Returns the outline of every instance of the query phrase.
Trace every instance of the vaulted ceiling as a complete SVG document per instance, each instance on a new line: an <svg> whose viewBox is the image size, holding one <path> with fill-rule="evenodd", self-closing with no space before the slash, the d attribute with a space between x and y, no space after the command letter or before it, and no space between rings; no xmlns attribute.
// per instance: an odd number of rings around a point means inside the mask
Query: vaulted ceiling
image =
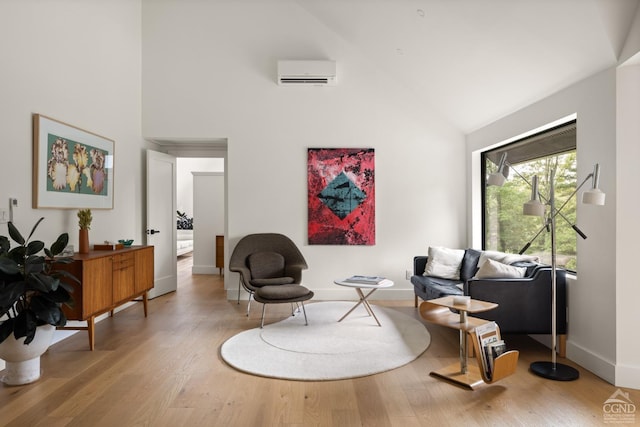
<svg viewBox="0 0 640 427"><path fill-rule="evenodd" d="M598 72L616 65L638 6L637 0L324 0L295 0L306 10L348 43L358 49L374 63L413 92L420 101L439 111L463 132L468 133Z"/></svg>

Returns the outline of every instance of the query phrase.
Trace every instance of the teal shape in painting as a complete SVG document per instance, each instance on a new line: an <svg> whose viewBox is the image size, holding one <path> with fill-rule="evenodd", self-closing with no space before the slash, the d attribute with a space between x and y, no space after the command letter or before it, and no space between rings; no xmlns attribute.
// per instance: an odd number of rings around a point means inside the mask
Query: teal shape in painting
<svg viewBox="0 0 640 427"><path fill-rule="evenodd" d="M366 194L351 181L343 171L337 176L318 194L319 199L337 216L341 219L343 219L356 209L358 206L364 202L366 198Z"/></svg>

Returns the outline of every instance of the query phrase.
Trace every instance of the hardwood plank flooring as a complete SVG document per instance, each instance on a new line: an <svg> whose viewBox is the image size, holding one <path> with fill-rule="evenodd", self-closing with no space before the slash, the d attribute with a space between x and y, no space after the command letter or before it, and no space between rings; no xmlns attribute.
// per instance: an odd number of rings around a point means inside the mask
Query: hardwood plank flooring
<svg viewBox="0 0 640 427"><path fill-rule="evenodd" d="M82 332L52 346L42 358L43 377L34 384L14 387L0 386L0 425L7 426L293 426L509 426L603 426L603 403L618 389L578 366L581 378L572 382L556 382L542 379L527 371L531 361L550 359L550 351L527 336L506 335L509 346L521 350L517 373L500 382L469 391L430 376L429 372L457 361L458 331L426 324L433 338L429 349L415 361L398 369L372 376L343 381L305 382L269 379L241 373L226 365L220 358L219 347L228 338L239 332L259 325L260 306L254 302L250 318L245 317L246 302L227 301L220 275L190 275L190 257L184 257L179 263L179 286L177 292L149 301L149 318L144 318L140 303L96 324L96 350L89 352L86 334ZM411 299L406 301L374 301L419 318ZM266 323L288 316L289 305L268 306ZM636 405L640 407L640 390L624 390ZM640 425L640 413L635 420Z"/></svg>

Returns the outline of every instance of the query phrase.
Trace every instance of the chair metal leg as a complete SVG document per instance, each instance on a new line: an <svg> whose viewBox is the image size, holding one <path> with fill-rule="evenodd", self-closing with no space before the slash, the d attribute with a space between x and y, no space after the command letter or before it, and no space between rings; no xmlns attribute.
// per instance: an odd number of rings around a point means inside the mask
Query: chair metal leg
<svg viewBox="0 0 640 427"><path fill-rule="evenodd" d="M239 279L238 286L238 290L237 303L239 306L240 302L241 286L242 277L240 277ZM248 298L247 313L247 317L249 317L250 311L250 307L252 295L253 293L249 291L248 292L249 296Z"/></svg>
<svg viewBox="0 0 640 427"><path fill-rule="evenodd" d="M268 305L263 303L262 310L261 324L260 326L261 330L264 326L264 322L266 306L266 305ZM308 321L304 304L301 300L300 305L301 305L305 320L305 326L308 326ZM294 316L293 307L294 303L291 303L292 309L292 316ZM299 311L299 307L297 302L296 301L296 306Z"/></svg>
<svg viewBox="0 0 640 427"><path fill-rule="evenodd" d="M260 328L262 329L264 325L264 320L265 314L266 304L263 303L262 312L261 324Z"/></svg>
<svg viewBox="0 0 640 427"><path fill-rule="evenodd" d="M304 302L301 302L302 307L305 319L305 326L308 326L307 316L306 315L306 311L304 306Z"/></svg>
<svg viewBox="0 0 640 427"><path fill-rule="evenodd" d="M294 317L297 311L298 313L299 311L299 306L297 302L293 303L292 301L291 306L291 316Z"/></svg>
<svg viewBox="0 0 640 427"><path fill-rule="evenodd" d="M250 291L249 294L247 308L247 317L249 317L250 311L251 302L252 296L253 295Z"/></svg>

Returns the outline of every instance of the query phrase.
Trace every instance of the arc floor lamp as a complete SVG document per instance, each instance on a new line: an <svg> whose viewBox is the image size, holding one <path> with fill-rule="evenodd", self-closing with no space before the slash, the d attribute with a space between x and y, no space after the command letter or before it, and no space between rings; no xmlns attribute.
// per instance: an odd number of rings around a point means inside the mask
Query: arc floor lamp
<svg viewBox="0 0 640 427"><path fill-rule="evenodd" d="M531 363L530 370L537 375L549 379L561 381L570 381L579 378L579 373L575 368L557 362L556 348L557 344L556 293L557 284L556 271L557 266L556 247L556 228L555 217L559 216L569 222L574 230L584 239L588 238L576 225L571 223L561 212L566 205L581 189L591 179L592 188L582 193L582 204L605 205L605 194L599 188L599 164L595 165L593 170L576 188L563 204L556 210L555 197L555 169L551 169L549 184L549 196L547 200L538 192L538 177L534 176L530 182L520 175L517 170L507 162L507 153L503 153L499 162L497 171L489 175L487 179L487 185L493 185L502 186L506 179L505 173L509 167L532 188L531 199L523 205L523 214L545 217L544 224L534 236L523 248L520 253L524 253L535 239L545 230L549 230L551 237L551 253L552 267L551 271L552 293L551 309L552 313L552 356L551 361L539 361ZM549 209L545 216L546 205L548 205ZM547 201L545 206L541 199Z"/></svg>

